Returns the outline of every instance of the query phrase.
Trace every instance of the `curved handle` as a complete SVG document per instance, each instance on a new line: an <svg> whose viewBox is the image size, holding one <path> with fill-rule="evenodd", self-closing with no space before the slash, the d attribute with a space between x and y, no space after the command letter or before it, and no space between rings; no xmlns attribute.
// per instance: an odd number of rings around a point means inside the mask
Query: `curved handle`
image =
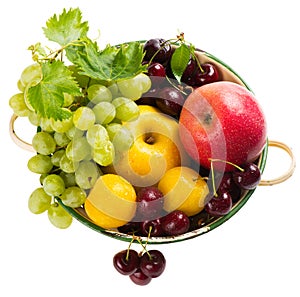
<svg viewBox="0 0 300 297"><path fill-rule="evenodd" d="M28 143L22 139L16 134L14 125L16 120L18 117L17 115L13 114L10 120L9 127L9 132L12 139L17 145L23 149L33 152L35 151L30 143Z"/></svg>
<svg viewBox="0 0 300 297"><path fill-rule="evenodd" d="M283 174L276 178L267 180L261 180L259 184L261 186L269 186L281 183L288 179L293 175L296 165L295 157L294 156L292 151L290 147L289 147L284 143L278 141L274 141L271 140L268 142L268 146L271 147L276 147L281 149L288 153L291 159L291 161L289 169Z"/></svg>

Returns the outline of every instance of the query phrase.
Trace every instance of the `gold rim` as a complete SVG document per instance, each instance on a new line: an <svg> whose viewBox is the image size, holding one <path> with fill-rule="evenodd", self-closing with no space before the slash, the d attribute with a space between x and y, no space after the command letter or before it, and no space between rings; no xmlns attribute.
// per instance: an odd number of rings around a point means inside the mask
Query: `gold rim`
<svg viewBox="0 0 300 297"><path fill-rule="evenodd" d="M12 139L20 148L33 152L34 150L31 144L29 143L28 143L22 139L16 134L14 125L16 120L18 117L17 115L13 114L10 120L9 128L9 132Z"/></svg>
<svg viewBox="0 0 300 297"><path fill-rule="evenodd" d="M281 183L285 181L290 178L293 174L296 166L296 163L294 155L290 147L289 147L284 143L278 141L274 141L270 140L268 143L268 146L271 147L275 147L283 150L286 152L287 152L291 159L291 161L289 169L283 174L278 177L273 179L261 180L259 184L261 186L270 186Z"/></svg>

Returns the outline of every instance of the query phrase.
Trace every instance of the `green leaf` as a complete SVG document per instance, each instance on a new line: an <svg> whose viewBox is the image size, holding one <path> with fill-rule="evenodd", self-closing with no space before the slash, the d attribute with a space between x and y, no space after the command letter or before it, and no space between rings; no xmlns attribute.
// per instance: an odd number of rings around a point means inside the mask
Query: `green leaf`
<svg viewBox="0 0 300 297"><path fill-rule="evenodd" d="M67 110L62 108L64 101L64 93L67 93L76 96L82 95L79 87L72 76L72 72L60 61L55 61L51 62L47 62L42 64L42 80L36 85L30 88L28 92L29 100L30 103L34 109L41 117L46 118L52 118L55 120L61 120L69 118L72 114Z"/></svg>
<svg viewBox="0 0 300 297"><path fill-rule="evenodd" d="M77 48L67 48L66 51L68 59L79 67L81 71L81 74L86 75L94 79L108 82L131 78L146 70L146 66L142 64L144 54L142 45L138 42L132 42L118 46L113 46L107 45L106 48L100 51L95 43L93 43L86 38L82 48Z"/></svg>
<svg viewBox="0 0 300 297"><path fill-rule="evenodd" d="M81 22L82 18L82 12L77 8L75 9L70 9L68 12L64 9L62 13L58 17L55 13L46 23L46 27L43 28L45 36L51 41L56 42L62 46L66 45L81 38L86 36L89 28L87 22Z"/></svg>
<svg viewBox="0 0 300 297"><path fill-rule="evenodd" d="M182 75L186 68L190 58L191 50L186 44L182 43L181 45L176 48L172 56L171 61L171 69L176 79L180 82L181 80Z"/></svg>

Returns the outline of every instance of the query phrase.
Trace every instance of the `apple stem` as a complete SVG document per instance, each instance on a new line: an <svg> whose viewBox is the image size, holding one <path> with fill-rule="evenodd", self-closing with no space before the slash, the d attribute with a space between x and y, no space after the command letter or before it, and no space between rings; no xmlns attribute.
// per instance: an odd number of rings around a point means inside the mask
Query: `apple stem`
<svg viewBox="0 0 300 297"><path fill-rule="evenodd" d="M243 172L244 172L244 169L241 167L229 161L227 161L220 159L215 159L209 158L210 162L211 160L211 164L214 162L221 162L226 163L233 166L239 170Z"/></svg>

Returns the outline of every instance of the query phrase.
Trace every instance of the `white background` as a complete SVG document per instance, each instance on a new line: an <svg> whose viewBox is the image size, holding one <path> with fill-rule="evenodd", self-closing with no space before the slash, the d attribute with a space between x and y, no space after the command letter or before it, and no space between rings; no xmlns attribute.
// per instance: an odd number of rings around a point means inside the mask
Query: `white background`
<svg viewBox="0 0 300 297"><path fill-rule="evenodd" d="M1 38L0 55L1 59L0 114L1 159L0 270L0 295L5 297L26 296L77 296L102 296L107 293L111 296L178 296L189 294L201 296L299 296L299 273L300 262L299 219L300 201L298 175L297 169L291 179L281 184L270 187L259 187L245 206L232 218L222 226L207 234L185 242L153 247L162 250L167 260L167 267L163 275L145 287L136 286L126 277L119 275L112 266L112 257L118 251L127 248L127 243L108 238L91 230L76 222L67 230L59 230L50 225L46 215L34 216L27 208L28 195L38 186L38 177L27 170L27 161L33 154L17 147L11 140L8 133L8 125L11 114L8 104L9 97L17 92L16 83L23 68L31 63L30 51L25 50L29 45L44 39L42 29L47 19L55 13L61 13L63 8L80 7L83 13L83 19L89 21L91 37L95 37L101 29L100 44L125 42L129 40L146 39L158 37L169 38L175 36L179 30L185 32L186 40L222 59L240 74L254 91L267 116L269 138L285 142L292 148L295 156L299 158L299 107L295 105L300 101L299 88L300 51L299 34L300 26L298 0L276 1L164 1L160 0L142 1L79 1L57 0L45 1L29 0L25 1L9 0L2 6L0 22ZM289 167L289 158L277 149L270 149L264 178L280 175ZM21 129L33 131L26 121Z"/></svg>

